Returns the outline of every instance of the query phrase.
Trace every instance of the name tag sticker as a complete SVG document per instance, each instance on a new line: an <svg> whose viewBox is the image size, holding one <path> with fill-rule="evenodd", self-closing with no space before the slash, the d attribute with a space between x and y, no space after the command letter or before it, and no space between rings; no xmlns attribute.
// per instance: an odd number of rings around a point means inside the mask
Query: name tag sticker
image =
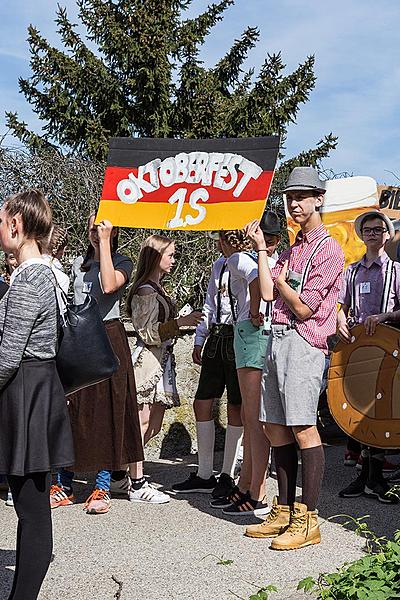
<svg viewBox="0 0 400 600"><path fill-rule="evenodd" d="M370 289L370 282L364 282L360 284L360 294L369 294L371 290Z"/></svg>
<svg viewBox="0 0 400 600"><path fill-rule="evenodd" d="M83 282L83 293L90 293L92 288L92 282L85 282L87 281Z"/></svg>

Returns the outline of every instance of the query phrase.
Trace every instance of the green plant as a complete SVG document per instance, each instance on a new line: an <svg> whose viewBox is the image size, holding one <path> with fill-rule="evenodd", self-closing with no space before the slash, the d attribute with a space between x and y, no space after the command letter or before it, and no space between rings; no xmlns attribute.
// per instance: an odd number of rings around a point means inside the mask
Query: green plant
<svg viewBox="0 0 400 600"><path fill-rule="evenodd" d="M400 530L396 531L392 541L384 536L378 537L369 527L365 521L367 515L358 519L344 515L336 516L344 516L348 519L343 525L354 524L356 533L364 538L366 542L365 549L367 554L358 560L342 565L335 573L321 573L317 579L307 577L300 581L297 589L305 592L317 594L317 598L321 600L389 600L400 597Z"/></svg>
<svg viewBox="0 0 400 600"><path fill-rule="evenodd" d="M278 590L273 584L270 584L260 588L253 594L251 594L247 600L264 600L268 600L269 597L271 593L275 593L279 591ZM231 591L230 593L241 600L246 600L240 596L239 596L235 593ZM255 584L250 584L255 586L256 588Z"/></svg>
<svg viewBox="0 0 400 600"><path fill-rule="evenodd" d="M210 553L203 557L202 560L210 556L215 558L217 559L217 563L215 564L220 565L227 566L233 564L234 561L231 559L224 559L224 557L223 556L219 557L217 555L213 554Z"/></svg>

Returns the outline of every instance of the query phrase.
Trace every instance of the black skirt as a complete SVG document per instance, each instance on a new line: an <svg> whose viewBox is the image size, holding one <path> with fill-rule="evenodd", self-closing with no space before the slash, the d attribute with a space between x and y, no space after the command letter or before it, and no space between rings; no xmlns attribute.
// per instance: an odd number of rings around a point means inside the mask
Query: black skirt
<svg viewBox="0 0 400 600"><path fill-rule="evenodd" d="M30 473L45 472L72 465L74 461L72 434L64 392L57 372L55 360L24 359L17 371L0 393L0 474L23 476Z"/></svg>

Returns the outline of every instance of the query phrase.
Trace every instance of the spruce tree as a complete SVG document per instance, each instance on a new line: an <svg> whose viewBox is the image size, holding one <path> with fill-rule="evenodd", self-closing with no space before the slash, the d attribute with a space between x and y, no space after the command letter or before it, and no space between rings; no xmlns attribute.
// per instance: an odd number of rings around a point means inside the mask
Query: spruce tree
<svg viewBox="0 0 400 600"><path fill-rule="evenodd" d="M6 113L8 125L12 133L33 151L49 147L62 148L63 152L102 161L106 158L109 137L117 136L184 137L239 137L280 134L282 138L282 159L288 124L295 122L299 109L308 100L316 81L314 73L314 56L308 56L293 73L285 74L286 67L280 53L267 55L257 76L253 70L243 71L243 63L259 38L258 28L248 27L225 55L211 68L206 68L200 58L200 50L212 28L223 18L224 12L234 0L221 0L195 18L185 19L183 14L193 0L77 0L79 19L86 30L85 37L78 33L76 24L71 23L65 9L59 6L55 20L63 49L53 48L33 25L28 28L32 75L29 79L19 78L19 87L44 125L41 135L31 132L13 111ZM282 165L276 184L286 175L288 168L298 164L316 164L336 146L336 138L330 134L321 139L316 148L306 151Z"/></svg>

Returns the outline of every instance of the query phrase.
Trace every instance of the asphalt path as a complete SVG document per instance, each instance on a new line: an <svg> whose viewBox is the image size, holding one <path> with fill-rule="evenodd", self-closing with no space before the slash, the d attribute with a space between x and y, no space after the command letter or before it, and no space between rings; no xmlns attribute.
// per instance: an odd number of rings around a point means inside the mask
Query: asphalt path
<svg viewBox="0 0 400 600"><path fill-rule="evenodd" d="M159 506L130 503L125 499L114 499L108 515L90 516L83 512L83 502L90 492L93 479L81 476L75 487L79 499L74 506L54 510L54 557L40 595L40 600L202 600L231 600L238 597L246 600L261 587L274 583L280 592L270 595L273 600L308 598L296 590L297 582L306 576L334 570L343 563L361 557L364 543L349 527L338 524L346 518L329 519L335 515L344 514L359 517L370 514L369 525L380 535L391 535L399 524L399 506L387 506L367 498L341 500L336 492L347 483L355 473L355 469L342 466L343 447L326 447L327 466L319 508L321 520L322 543L299 551L277 552L270 549L268 541L243 537L244 525L258 521L249 517L229 518L208 506L208 495L175 496L169 504ZM16 518L13 509L0 502L0 598L6 598L12 582L15 554ZM146 464L146 471L156 484L167 490L171 484L186 477L196 464L196 454L171 461L155 460ZM269 499L276 493L276 481L273 474L268 481Z"/></svg>

